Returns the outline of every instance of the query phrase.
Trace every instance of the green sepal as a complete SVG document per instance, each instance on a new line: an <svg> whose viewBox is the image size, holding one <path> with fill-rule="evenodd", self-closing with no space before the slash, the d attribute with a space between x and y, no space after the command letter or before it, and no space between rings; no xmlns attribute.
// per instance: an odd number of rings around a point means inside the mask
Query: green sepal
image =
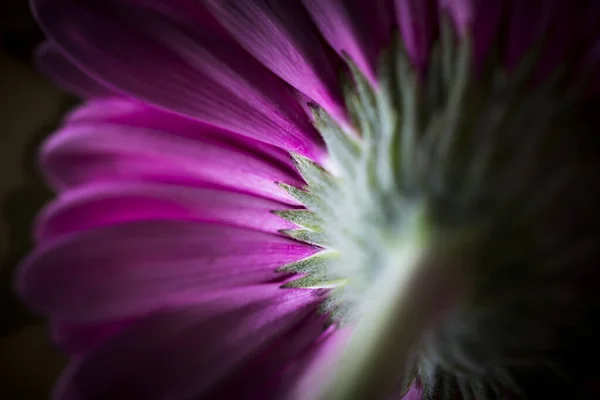
<svg viewBox="0 0 600 400"><path fill-rule="evenodd" d="M331 246L327 238L323 233L305 229L286 229L278 231L279 232L299 241L300 241L325 248L330 248Z"/></svg>
<svg viewBox="0 0 600 400"><path fill-rule="evenodd" d="M347 280L342 278L336 279L324 280L316 276L308 275L297 279L287 283L282 286L284 288L294 288L317 289L327 289L336 288L344 285Z"/></svg>
<svg viewBox="0 0 600 400"><path fill-rule="evenodd" d="M318 232L323 232L324 230L325 224L324 220L315 213L308 210L302 209L294 210L272 211L272 213L299 226Z"/></svg>
<svg viewBox="0 0 600 400"><path fill-rule="evenodd" d="M349 67L352 80L343 86L345 98L354 123L360 128L362 141L369 141L377 131L377 95L368 80L356 65L348 58L347 63Z"/></svg>
<svg viewBox="0 0 600 400"><path fill-rule="evenodd" d="M330 209L322 199L318 196L310 192L285 183L278 183L278 186L288 193L292 197L303 204L307 208L311 211L323 215L327 215L330 213Z"/></svg>
<svg viewBox="0 0 600 400"><path fill-rule="evenodd" d="M334 195L338 190L336 178L327 171L313 161L301 155L295 153L291 153L292 159L297 169L308 184L312 193L317 192L326 191L328 195Z"/></svg>
<svg viewBox="0 0 600 400"><path fill-rule="evenodd" d="M338 251L322 251L304 259L285 265L277 269L278 272L291 272L306 275L284 285L285 288L328 288L337 287L344 284L347 279L334 277L329 274L331 263L336 261L339 256Z"/></svg>
<svg viewBox="0 0 600 400"><path fill-rule="evenodd" d="M304 259L282 266L277 269L278 272L293 272L305 274L319 275L323 277L327 275L330 263L340 257L338 251L329 251L322 251Z"/></svg>
<svg viewBox="0 0 600 400"><path fill-rule="evenodd" d="M343 300L343 294L344 288L342 285L341 287L334 289L328 296L320 305L317 311L322 314L329 314L330 319L334 322L341 326L343 326L349 323L349 309Z"/></svg>
<svg viewBox="0 0 600 400"><path fill-rule="evenodd" d="M351 173L356 168L356 160L360 154L360 144L355 140L346 132L322 109L317 107L312 107L315 124L326 143L329 152L331 156L339 165L342 171Z"/></svg>

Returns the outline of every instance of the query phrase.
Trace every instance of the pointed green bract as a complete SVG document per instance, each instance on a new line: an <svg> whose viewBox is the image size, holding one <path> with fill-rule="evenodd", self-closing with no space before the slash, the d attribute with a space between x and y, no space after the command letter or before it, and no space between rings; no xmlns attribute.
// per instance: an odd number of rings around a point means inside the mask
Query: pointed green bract
<svg viewBox="0 0 600 400"><path fill-rule="evenodd" d="M357 157L360 153L360 144L354 139L337 124L332 117L328 115L325 111L319 108L313 108L313 115L316 125L327 145L327 148L331 158L346 172L352 172L355 166L354 163Z"/></svg>
<svg viewBox="0 0 600 400"><path fill-rule="evenodd" d="M330 250L331 251L322 251L309 257L283 266L277 270L281 272L294 272L302 274L320 274L324 277L327 276L327 266L338 257L339 259L339 252Z"/></svg>
<svg viewBox="0 0 600 400"><path fill-rule="evenodd" d="M292 153L292 158L297 169L308 184L310 188L311 193L319 193L320 197L327 196L333 196L338 195L337 190L339 190L338 184L335 178L327 171L311 160L298 154Z"/></svg>
<svg viewBox="0 0 600 400"><path fill-rule="evenodd" d="M320 279L313 275L310 275L297 279L283 285L284 288L296 288L319 289L329 289L336 288L342 286L346 283L346 279L341 278L337 279L327 280Z"/></svg>
<svg viewBox="0 0 600 400"><path fill-rule="evenodd" d="M308 210L301 209L299 210L293 210L273 211L273 213L301 227L307 228L314 231L319 232L323 232L325 228L325 221L315 213Z"/></svg>
<svg viewBox="0 0 600 400"><path fill-rule="evenodd" d="M340 326L350 325L351 321L349 310L349 305L345 301L344 292L343 294L344 287L340 285L340 287L333 289L328 296L319 307L319 311L324 314L329 314L332 321L336 322Z"/></svg>
<svg viewBox="0 0 600 400"><path fill-rule="evenodd" d="M283 183L279 183L279 186L291 196L298 201L305 205L309 210L321 215L329 213L329 209L324 201L318 196L308 191Z"/></svg>
<svg viewBox="0 0 600 400"><path fill-rule="evenodd" d="M281 230L280 232L297 240L305 242L310 244L319 246L325 248L330 248L331 244L329 243L326 235L320 232L316 232L311 230L305 229L292 229L288 230Z"/></svg>

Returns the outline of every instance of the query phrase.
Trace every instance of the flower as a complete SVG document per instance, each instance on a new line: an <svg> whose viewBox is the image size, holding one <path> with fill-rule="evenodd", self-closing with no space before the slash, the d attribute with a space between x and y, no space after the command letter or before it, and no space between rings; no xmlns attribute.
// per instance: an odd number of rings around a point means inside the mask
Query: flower
<svg viewBox="0 0 600 400"><path fill-rule="evenodd" d="M227 398L286 399L441 398L583 398L594 376L579 360L594 361L600 352L596 342L598 306L596 276L598 229L595 207L600 199L594 177L599 158L594 105L600 92L598 75L600 11L597 1L413 0L205 0L85 0L33 0L34 11L50 40L39 52L40 69L86 100L42 146L41 167L58 196L39 216L35 234L38 245L20 268L17 289L29 306L50 318L55 342L73 356L54 393L57 399L216 399Z"/></svg>

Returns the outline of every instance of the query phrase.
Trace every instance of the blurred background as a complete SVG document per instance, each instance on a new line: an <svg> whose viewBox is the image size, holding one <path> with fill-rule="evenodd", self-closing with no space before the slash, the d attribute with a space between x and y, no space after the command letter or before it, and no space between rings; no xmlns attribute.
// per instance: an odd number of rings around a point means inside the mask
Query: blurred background
<svg viewBox="0 0 600 400"><path fill-rule="evenodd" d="M35 156L38 145L58 124L62 115L75 104L75 100L63 93L46 79L36 73L33 64L32 53L43 37L29 11L27 0L1 0L0 5L0 212L0 399L13 400L25 400L48 399L50 389L65 361L58 351L53 348L48 338L47 328L42 320L31 314L18 302L11 288L15 266L31 247L30 232L31 224L37 210L53 196L42 182L35 164Z"/></svg>

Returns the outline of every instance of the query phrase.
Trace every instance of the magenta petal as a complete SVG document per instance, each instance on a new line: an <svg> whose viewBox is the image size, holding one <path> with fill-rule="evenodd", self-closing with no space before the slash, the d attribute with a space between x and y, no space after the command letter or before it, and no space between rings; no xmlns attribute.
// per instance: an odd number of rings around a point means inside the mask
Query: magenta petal
<svg viewBox="0 0 600 400"><path fill-rule="evenodd" d="M456 28L461 36L466 34L470 29L474 20L476 2L479 0L439 0L440 8L442 12L448 12L452 18Z"/></svg>
<svg viewBox="0 0 600 400"><path fill-rule="evenodd" d="M103 344L71 365L62 378L55 392L55 399L143 399L147 400L174 399L180 400L206 398L205 394L215 385L226 380L229 374L290 329L304 318L314 309L315 297L308 291L297 291L287 294L288 290L280 290L281 296L259 302L255 302L220 314L208 313L204 310L193 308L158 314L141 321Z"/></svg>
<svg viewBox="0 0 600 400"><path fill-rule="evenodd" d="M66 125L74 123L85 122L117 122L121 119L126 118L131 115L138 115L147 111L149 115L151 110L169 115L172 115L156 108L152 108L141 102L117 96L89 99L74 108L66 115L65 120Z"/></svg>
<svg viewBox="0 0 600 400"><path fill-rule="evenodd" d="M584 73L589 73L589 71L596 71L600 70L600 40L598 40L593 46L585 57L580 68ZM592 78L588 87L589 94L593 96L600 94L600 74L596 73Z"/></svg>
<svg viewBox="0 0 600 400"><path fill-rule="evenodd" d="M274 269L316 253L316 248L277 235L220 225L183 221L141 221L66 236L38 248L23 262L18 279L18 289L22 296L34 309L61 321L78 321L82 323L141 314L163 307L197 303L211 299L225 289L271 281L280 276Z"/></svg>
<svg viewBox="0 0 600 400"><path fill-rule="evenodd" d="M297 102L296 93L277 77L268 71L234 42L215 35L187 19L161 12L141 4L111 0L81 2L72 0L34 0L34 9L41 24L51 38L75 64L112 88L159 106L316 159L324 157L322 143L308 116Z"/></svg>
<svg viewBox="0 0 600 400"><path fill-rule="evenodd" d="M207 182L241 191L297 204L275 183L279 181L302 186L302 180L295 174L268 159L262 159L259 155L207 134L196 140L163 132L106 123L84 123L68 126L51 137L44 145L42 155L42 164L49 180L56 188L63 189L101 182L134 181L162 181L196 186Z"/></svg>
<svg viewBox="0 0 600 400"><path fill-rule="evenodd" d="M497 39L498 32L504 9L507 3L505 0L472 0L477 3L476 16L473 25L473 31L472 35L474 42L474 53L475 59L479 66L483 66L483 60L488 56L491 44Z"/></svg>
<svg viewBox="0 0 600 400"><path fill-rule="evenodd" d="M217 387L206 396L207 399L234 399L263 400L282 400L287 388L300 378L299 370L289 368L290 363L294 364L297 359L303 357L306 352L311 350L315 341L321 336L327 324L327 316L323 315L316 316L311 314L297 324L284 335L276 340L258 354L242 368L227 378L225 382Z"/></svg>
<svg viewBox="0 0 600 400"><path fill-rule="evenodd" d="M320 387L327 384L327 380L329 375L333 369L338 367L341 354L352 333L350 328L346 328L340 329L332 327L326 331L313 343L309 349L290 366L295 375L300 375L300 378L289 382L288 391L283 398L293 400L299 400L321 398L317 396ZM396 393L387 397L387 400L422 400L422 388L419 382L415 381L411 387L405 395L401 397L401 393Z"/></svg>
<svg viewBox="0 0 600 400"><path fill-rule="evenodd" d="M438 32L438 24L437 0L395 0L397 18L403 41L407 52L414 65L421 70L426 69L429 63L429 54Z"/></svg>
<svg viewBox="0 0 600 400"><path fill-rule="evenodd" d="M547 29L550 24L554 14L557 0L531 0L526 2L514 2L510 8L510 14L507 19L508 23L508 29L505 54L505 60L507 67L511 70L517 67L526 52L530 51L535 43Z"/></svg>
<svg viewBox="0 0 600 400"><path fill-rule="evenodd" d="M88 351L121 332L141 319L139 317L122 320L113 320L106 322L81 324L53 321L52 338L55 344L64 350L73 354L77 354ZM279 298L284 295L281 291L280 284L265 284L215 291L209 295L203 296L199 303L195 303L194 306L208 313L218 314L228 312L234 309L255 303ZM315 324L322 330L323 323L322 319L310 318L307 323L303 323L301 328L293 333L293 337L286 338L288 346L301 340L315 330ZM299 294L289 290L285 295L292 296ZM283 355L284 351L279 351L276 357ZM315 296L319 296L319 292L315 292ZM292 350L287 348L288 352Z"/></svg>
<svg viewBox="0 0 600 400"><path fill-rule="evenodd" d="M137 6L158 11L159 13L167 15L190 22L198 26L201 26L203 30L210 32L211 35L224 39L229 37L229 34L206 8L205 1L191 0L136 0L138 4Z"/></svg>
<svg viewBox="0 0 600 400"><path fill-rule="evenodd" d="M275 233L280 230L294 228L293 224L275 215L270 211L286 209L286 205L274 201L241 193L209 188L197 188L178 185L146 182L142 183L121 182L88 186L61 194L59 198L44 210L38 219L36 237L38 241L47 241L65 234L121 223L145 220L188 220L218 223Z"/></svg>
<svg viewBox="0 0 600 400"><path fill-rule="evenodd" d="M371 82L376 83L376 68L378 59L384 46L388 44L391 37L392 27L392 8L389 0L302 0L323 35L334 49L341 55L348 55L367 77Z"/></svg>
<svg viewBox="0 0 600 400"><path fill-rule="evenodd" d="M235 0L211 0L206 3L216 16L229 30L239 43L267 67L334 115L342 117L344 113L342 105L340 90L338 86L337 65L333 65L331 56L327 51L313 24L301 3L297 1L265 0L242 2Z"/></svg>
<svg viewBox="0 0 600 400"><path fill-rule="evenodd" d="M350 337L351 332L350 328L336 329L332 327L320 337L318 341L315 341L309 350L293 364L289 367L301 377L294 382L290 382L286 399L299 400L316 398L318 390L322 385L326 384L326 380L333 367L336 368L336 363L339 359L339 355Z"/></svg>
<svg viewBox="0 0 600 400"><path fill-rule="evenodd" d="M559 1L554 7L547 31L543 33L544 45L536 76L541 83L548 75L567 64L573 64L577 62L573 57L582 50L593 48L593 41L598 40L600 29L600 7L598 1L564 2ZM573 79L577 80L580 76L577 70ZM585 24L593 24L595 28L589 29Z"/></svg>
<svg viewBox="0 0 600 400"><path fill-rule="evenodd" d="M52 339L55 345L62 350L72 354L76 354L87 351L105 341L109 338L122 331L132 324L134 320L127 320L123 321L113 321L96 324L80 325L75 325L67 323L60 323L54 322L52 325Z"/></svg>
<svg viewBox="0 0 600 400"><path fill-rule="evenodd" d="M289 153L282 149L223 129L150 106L146 104L128 99L116 97L110 97L90 100L73 110L69 115L67 120L68 124L84 122L93 123L108 122L120 125L147 128L193 139L200 139L207 137L233 143L237 146L259 154L266 159L271 158L288 167L295 170Z"/></svg>
<svg viewBox="0 0 600 400"><path fill-rule="evenodd" d="M454 21L454 24L460 35L464 35L468 32L474 43L474 56L478 68L481 68L486 57L493 42L496 38L503 12L508 5L506 0L440 0L441 8L441 12L448 12Z"/></svg>
<svg viewBox="0 0 600 400"><path fill-rule="evenodd" d="M416 381L410 388L408 392L402 397L402 400L423 400L423 391L421 386Z"/></svg>
<svg viewBox="0 0 600 400"><path fill-rule="evenodd" d="M110 96L111 91L82 71L73 64L62 54L55 44L48 41L38 47L35 54L35 59L36 69L56 83L61 88L67 92L76 96L84 98Z"/></svg>

